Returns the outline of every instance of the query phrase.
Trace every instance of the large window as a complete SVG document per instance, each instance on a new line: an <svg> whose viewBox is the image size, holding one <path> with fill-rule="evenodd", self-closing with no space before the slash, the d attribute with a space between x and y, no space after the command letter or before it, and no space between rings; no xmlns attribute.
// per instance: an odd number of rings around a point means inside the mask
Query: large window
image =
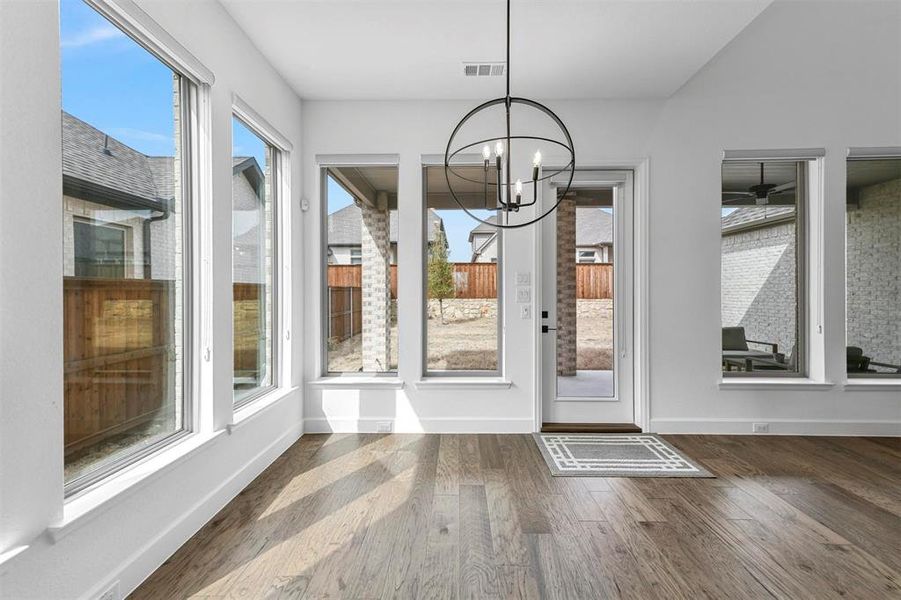
<svg viewBox="0 0 901 600"><path fill-rule="evenodd" d="M323 288L324 324L324 373L383 373L397 371L397 261L398 227L397 197L398 169L393 166L337 166L324 169L322 175L324 215L323 255L325 259Z"/></svg>
<svg viewBox="0 0 901 600"><path fill-rule="evenodd" d="M148 453L191 428L186 367L189 347L189 262L187 176L190 158L185 144L192 85L80 0L62 0L60 7L62 71L62 187L61 212L64 230L64 424L65 480L68 494L82 489L105 474Z"/></svg>
<svg viewBox="0 0 901 600"><path fill-rule="evenodd" d="M847 165L846 226L847 372L849 377L901 377L901 156L870 158L855 158L853 154Z"/></svg>
<svg viewBox="0 0 901 600"><path fill-rule="evenodd" d="M721 282L722 366L725 374L777 376L805 374L805 289L804 248L807 162L775 161L758 162L726 161L722 168L721 233Z"/></svg>
<svg viewBox="0 0 901 600"><path fill-rule="evenodd" d="M425 334L425 374L498 374L500 370L501 342L500 327L500 306L502 247L501 230L473 219L450 197L443 166L426 166L424 170L425 215L424 232ZM475 216L491 223L499 214L481 185L461 179L455 185L460 199ZM485 174L481 165L474 167L457 167L456 171L465 177L477 181Z"/></svg>
<svg viewBox="0 0 901 600"><path fill-rule="evenodd" d="M233 117L232 128L233 147L232 188L233 266L234 399L236 406L246 403L275 385L276 346L274 335L274 281L276 248L275 231L276 185L273 186L277 151L238 117Z"/></svg>

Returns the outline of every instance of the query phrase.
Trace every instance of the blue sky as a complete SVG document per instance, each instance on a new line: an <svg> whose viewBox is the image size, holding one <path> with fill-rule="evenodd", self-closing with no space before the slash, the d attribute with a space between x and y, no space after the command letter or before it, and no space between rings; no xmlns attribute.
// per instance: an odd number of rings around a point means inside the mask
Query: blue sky
<svg viewBox="0 0 901 600"><path fill-rule="evenodd" d="M174 156L174 127L172 70L124 34L81 0L60 0L60 35L62 70L62 105L64 110L144 154L155 156ZM240 122L233 126L233 149L236 156L255 155L262 168L265 163L265 144Z"/></svg>

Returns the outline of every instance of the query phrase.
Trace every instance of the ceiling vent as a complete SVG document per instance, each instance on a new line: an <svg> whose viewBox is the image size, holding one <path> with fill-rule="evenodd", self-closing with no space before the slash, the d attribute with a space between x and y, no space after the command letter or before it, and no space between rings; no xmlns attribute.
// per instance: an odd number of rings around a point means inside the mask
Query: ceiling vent
<svg viewBox="0 0 901 600"><path fill-rule="evenodd" d="M505 75L505 62L470 63L463 63L463 72L466 77L498 77Z"/></svg>

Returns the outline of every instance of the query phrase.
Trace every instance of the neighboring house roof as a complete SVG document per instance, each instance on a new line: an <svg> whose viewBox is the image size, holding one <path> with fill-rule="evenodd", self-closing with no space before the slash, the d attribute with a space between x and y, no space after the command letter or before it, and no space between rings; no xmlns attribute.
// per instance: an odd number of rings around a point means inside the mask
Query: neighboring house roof
<svg viewBox="0 0 901 600"><path fill-rule="evenodd" d="M62 111L62 157L65 193L114 206L135 204L162 210L168 207L175 194L174 158L170 156L147 156L72 115ZM262 182L262 172L254 157L234 157L233 162L234 174L243 173L254 187Z"/></svg>
<svg viewBox="0 0 901 600"><path fill-rule="evenodd" d="M353 203L328 215L328 246L360 246L362 238L361 224L362 216L360 207ZM433 209L429 209L428 217L429 231L429 242L433 242L436 236L437 228L443 228L443 220ZM395 209L389 212L389 241L396 244L398 237L398 214Z"/></svg>
<svg viewBox="0 0 901 600"><path fill-rule="evenodd" d="M596 207L576 207L576 246L597 246L613 243L613 221L612 214L606 210ZM496 232L496 228L484 223L480 223L469 232L469 241L472 242L475 236L481 234L492 234ZM496 214L484 220L496 224ZM475 252L479 254L483 248L481 248Z"/></svg>
<svg viewBox="0 0 901 600"><path fill-rule="evenodd" d="M151 158L135 150L70 114L62 112L62 161L64 179L69 178L74 185L82 184L90 188L102 188L122 196L123 201L131 200L142 201L146 204L158 204L162 210L167 201L172 198L171 187L162 183L165 173L172 173L172 166L163 164L172 161L171 157Z"/></svg>
<svg viewBox="0 0 901 600"><path fill-rule="evenodd" d="M721 229L726 232L758 226L775 221L781 221L793 217L795 210L793 206L748 206L737 208L721 218Z"/></svg>

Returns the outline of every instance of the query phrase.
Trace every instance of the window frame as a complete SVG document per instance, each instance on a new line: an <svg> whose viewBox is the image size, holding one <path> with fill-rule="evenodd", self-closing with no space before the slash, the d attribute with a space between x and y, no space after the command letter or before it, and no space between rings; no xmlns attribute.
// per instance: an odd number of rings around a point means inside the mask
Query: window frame
<svg viewBox="0 0 901 600"><path fill-rule="evenodd" d="M720 190L723 189L722 167L729 163L749 163L753 162L776 163L788 163L796 165L796 180L797 202L795 208L795 236L796 342L795 354L797 370L793 371L770 370L762 371L726 371L721 369L721 380L734 379L768 379L777 378L806 379L810 377L809 351L811 344L810 327L808 321L813 300L810 294L810 263L808 243L810 206L812 202L810 181L811 173L811 165L817 158L810 156L769 156L769 151L756 157L754 152L740 153L730 156L727 150L720 166ZM721 307L723 290L722 279L722 227L719 234L720 252L719 290ZM723 328L721 308L720 314L720 328ZM722 357L722 342L720 342L720 356Z"/></svg>
<svg viewBox="0 0 901 600"><path fill-rule="evenodd" d="M901 161L901 147L856 147L849 148L845 162L846 183L844 191L845 196L843 228L844 278L844 345L846 349L848 345L849 312L848 305L848 225L847 179L848 167L851 162L862 162L878 160L896 160ZM847 371L847 361L845 361L844 373L845 381L863 384L868 381L887 381L891 383L901 381L901 372L851 373Z"/></svg>
<svg viewBox="0 0 901 600"><path fill-rule="evenodd" d="M249 107L237 101L232 105L232 117L237 120L265 144L271 171L269 175L269 189L271 196L268 200L272 207L272 228L271 303L271 361L267 367L271 372L271 381L269 385L258 387L237 401L232 397L232 408L236 411L283 387L284 374L283 356L284 348L282 342L286 335L283 324L284 298L281 273L284 258L282 244L284 226L282 222L283 217L282 202L286 148L266 131L269 126L260 126L261 118L255 115ZM234 392L234 350L232 356L232 384ZM232 263L232 285L234 285L234 269ZM231 323L234 328L234 314L232 313ZM233 121L230 121L230 129L233 133ZM232 342L234 342L234 330L232 328ZM232 154L235 143L232 138ZM232 195L232 212L234 199Z"/></svg>
<svg viewBox="0 0 901 600"><path fill-rule="evenodd" d="M196 181L199 170L196 141L199 137L198 108L207 89L203 89L177 65L166 59L153 49L154 45L136 36L134 27L123 24L124 17L99 9L97 0L86 0L87 4L132 40L169 68L178 78L179 100L179 127L182 206L181 266L182 298L182 396L179 400L181 405L181 427L153 442L131 451L123 448L108 460L99 462L97 467L64 482L64 500L69 501L115 476L125 469L145 460L194 433L198 422L197 382L195 376L196 345L198 338L194 318L198 302L195 292L197 285L195 278L201 275L196 263L199 241L195 222L199 202Z"/></svg>
<svg viewBox="0 0 901 600"><path fill-rule="evenodd" d="M319 357L320 364L317 370L319 377L327 379L340 378L398 378L400 370L400 361L398 352L398 364L395 369L384 371L360 371L346 372L329 370L328 351L328 321L329 307L328 280L329 253L328 226L328 181L330 177L349 194L353 195L338 178L329 174L332 169L346 167L365 168L369 167L394 168L398 173L398 188L400 184L399 158L392 155L376 155L371 158L364 155L347 157L333 156L317 157L318 181L320 188L320 239L318 261L320 271L319 284ZM396 210L398 214L398 225L400 221L400 192L398 189L398 202ZM401 271L397 262L398 290ZM399 344L401 325L398 317L398 342ZM398 230L398 249L401 234ZM362 260L362 247L360 251Z"/></svg>
<svg viewBox="0 0 901 600"><path fill-rule="evenodd" d="M267 145L272 169L270 186L272 207L272 362L269 367L272 371L272 382L235 402L233 397L231 403L233 414L274 393L285 390L291 369L288 343L291 339L290 296L290 267L285 258L289 254L290 238L290 203L285 200L290 197L291 156L293 149L292 143L237 94L233 94L231 114ZM234 352L232 352L232 382L234 382ZM234 314L231 321L234 325Z"/></svg>
<svg viewBox="0 0 901 600"><path fill-rule="evenodd" d="M503 359L505 346L504 333L504 257L504 230L498 228L496 240L497 254L496 259L490 263L496 265L497 309L497 335L496 370L430 370L428 364L428 261L429 254L428 191L428 168L443 168L443 159L441 163L423 162L421 168L422 196L421 200L422 212L421 244L420 259L422 263L422 285L420 291L420 299L422 326L421 358L422 362L421 374L425 378L496 378L503 377L504 371ZM481 157L455 163L459 166L482 166Z"/></svg>

